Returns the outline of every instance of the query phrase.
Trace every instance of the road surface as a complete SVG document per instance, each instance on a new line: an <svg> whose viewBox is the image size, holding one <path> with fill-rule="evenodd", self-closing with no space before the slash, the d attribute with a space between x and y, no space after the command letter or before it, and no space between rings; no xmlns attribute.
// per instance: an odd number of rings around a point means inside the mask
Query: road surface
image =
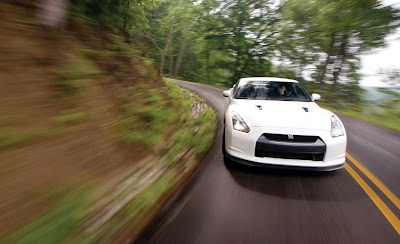
<svg viewBox="0 0 400 244"><path fill-rule="evenodd" d="M214 145L203 160L202 165L183 196L165 217L143 240L149 243L319 243L400 243L400 134L347 116L340 116L348 132L347 163L345 168L334 172L306 172L264 169L257 169L249 167L227 167L224 163L221 151L223 126L223 98L221 89L205 85L180 81L174 81L178 84L195 92L206 100L218 113L218 131Z"/></svg>

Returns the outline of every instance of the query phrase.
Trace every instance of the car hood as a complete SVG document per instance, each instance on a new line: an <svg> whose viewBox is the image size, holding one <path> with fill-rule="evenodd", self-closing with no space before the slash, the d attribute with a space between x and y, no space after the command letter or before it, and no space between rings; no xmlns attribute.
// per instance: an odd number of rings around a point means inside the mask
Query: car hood
<svg viewBox="0 0 400 244"><path fill-rule="evenodd" d="M231 105L231 111L234 111L240 114L249 127L270 127L293 128L306 129L331 130L331 117L333 113L327 110L320 108L316 103L312 102L281 101L250 100L234 99Z"/></svg>

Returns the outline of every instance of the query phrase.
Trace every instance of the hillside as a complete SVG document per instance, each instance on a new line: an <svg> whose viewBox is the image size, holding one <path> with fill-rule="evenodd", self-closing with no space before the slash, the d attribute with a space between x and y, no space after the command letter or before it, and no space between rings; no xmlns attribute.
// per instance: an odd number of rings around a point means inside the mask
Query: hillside
<svg viewBox="0 0 400 244"><path fill-rule="evenodd" d="M161 205L176 188L195 168L200 158L207 150L213 140L216 124L216 115L203 100L191 93L161 79L152 61L144 57L141 44L132 39L127 43L124 37L104 28L71 21L64 30L55 30L36 25L30 1L0 2L0 104L0 190L1 194L0 213L0 242L58 243L62 241L80 241L92 243L124 242L131 241L157 212Z"/></svg>

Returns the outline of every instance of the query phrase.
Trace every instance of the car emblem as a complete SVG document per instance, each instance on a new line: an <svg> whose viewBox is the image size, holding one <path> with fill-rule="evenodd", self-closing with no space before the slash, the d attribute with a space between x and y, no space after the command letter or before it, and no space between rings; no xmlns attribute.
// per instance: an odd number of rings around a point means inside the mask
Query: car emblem
<svg viewBox="0 0 400 244"><path fill-rule="evenodd" d="M294 138L294 136L292 135L288 135L288 139L293 140Z"/></svg>

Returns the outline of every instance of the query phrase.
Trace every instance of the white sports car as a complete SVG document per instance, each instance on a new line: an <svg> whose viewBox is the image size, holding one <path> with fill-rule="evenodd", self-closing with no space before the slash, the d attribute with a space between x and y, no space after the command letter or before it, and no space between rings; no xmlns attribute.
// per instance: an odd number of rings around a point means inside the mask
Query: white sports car
<svg viewBox="0 0 400 244"><path fill-rule="evenodd" d="M230 89L223 92L225 103L223 150L225 159L249 165L291 168L296 169L330 171L344 167L347 138L345 129L340 119L330 111L321 108L313 101L320 100L320 95L314 94L310 97L303 87L295 80L270 77L255 77L253 78L242 78Z"/></svg>

